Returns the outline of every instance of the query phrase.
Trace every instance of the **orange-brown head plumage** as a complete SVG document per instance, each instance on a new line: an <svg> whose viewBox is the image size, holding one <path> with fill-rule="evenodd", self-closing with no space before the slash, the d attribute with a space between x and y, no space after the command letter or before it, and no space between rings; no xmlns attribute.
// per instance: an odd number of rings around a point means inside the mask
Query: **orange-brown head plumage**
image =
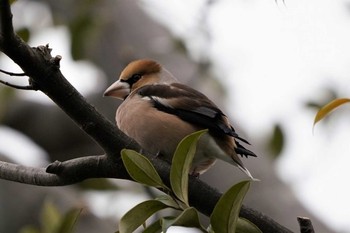
<svg viewBox="0 0 350 233"><path fill-rule="evenodd" d="M130 93L139 88L146 85L150 85L158 83L172 83L176 81L173 75L161 66L160 64L153 60L147 59L142 59L131 62L127 65L121 73L118 81L113 84L105 91L104 96L110 96L115 97L121 99L125 99Z"/></svg>

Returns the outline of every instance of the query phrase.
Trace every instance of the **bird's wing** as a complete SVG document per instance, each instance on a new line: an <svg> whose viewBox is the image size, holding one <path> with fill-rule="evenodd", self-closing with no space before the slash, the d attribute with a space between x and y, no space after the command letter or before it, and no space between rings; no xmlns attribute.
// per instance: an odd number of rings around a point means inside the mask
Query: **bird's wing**
<svg viewBox="0 0 350 233"><path fill-rule="evenodd" d="M183 120L199 126L203 128L208 128L210 132L217 134L224 134L229 135L244 142L249 144L246 140L238 136L233 127L228 122L227 118L219 108L203 94L185 85L177 83L169 84L161 84L147 85L138 89L137 92L142 98L148 98L152 103L154 107L161 111L169 113L177 116ZM246 152L245 155L251 155L251 153ZM243 151L244 146L241 146Z"/></svg>

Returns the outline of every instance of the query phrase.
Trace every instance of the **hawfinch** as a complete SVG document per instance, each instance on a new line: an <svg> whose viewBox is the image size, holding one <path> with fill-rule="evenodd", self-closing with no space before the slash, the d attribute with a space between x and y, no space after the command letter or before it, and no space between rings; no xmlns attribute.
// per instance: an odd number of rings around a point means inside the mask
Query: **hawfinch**
<svg viewBox="0 0 350 233"><path fill-rule="evenodd" d="M208 129L208 133L204 134L198 142L197 150L193 161L190 174L194 175L198 175L209 169L215 162L217 158L227 162L236 166L245 173L252 179L254 179L248 170L244 166L238 154L245 157L252 156L257 157L253 152L243 147L237 140L250 144L244 139L239 137L223 112L210 100L203 94L185 85L179 83L172 74L155 61L145 59L131 62L121 73L119 80L114 83L104 92L104 96L111 96L124 100L117 110L116 115L116 122L118 127L126 134L138 142L143 149L151 153L163 156L167 161L171 161L172 156L179 142L186 136L196 131L203 129Z"/></svg>

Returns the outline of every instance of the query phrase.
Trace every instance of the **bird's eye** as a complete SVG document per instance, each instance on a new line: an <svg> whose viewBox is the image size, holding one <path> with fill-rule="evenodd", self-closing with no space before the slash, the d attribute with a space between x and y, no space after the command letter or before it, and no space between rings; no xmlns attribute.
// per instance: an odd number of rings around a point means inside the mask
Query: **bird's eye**
<svg viewBox="0 0 350 233"><path fill-rule="evenodd" d="M129 80L128 81L130 85L131 83L131 85L135 83L139 80L141 79L142 75L140 74L133 74Z"/></svg>

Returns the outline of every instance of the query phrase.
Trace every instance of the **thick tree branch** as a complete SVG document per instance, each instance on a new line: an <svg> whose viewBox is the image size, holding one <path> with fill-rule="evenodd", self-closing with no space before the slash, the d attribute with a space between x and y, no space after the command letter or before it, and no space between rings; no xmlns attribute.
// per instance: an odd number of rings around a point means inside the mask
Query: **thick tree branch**
<svg viewBox="0 0 350 233"><path fill-rule="evenodd" d="M38 185L50 183L56 183L55 178L56 181L55 175L50 174L46 173L45 168L36 168L28 167L16 164L0 161L0 175L1 179L27 184L34 185Z"/></svg>
<svg viewBox="0 0 350 233"><path fill-rule="evenodd" d="M0 161L0 178L8 180L38 186L63 186L77 183L89 178L110 178L131 179L120 161L116 163L112 161L105 155L101 155L99 156L90 156L82 157L63 162L59 162L57 161L51 164L46 168L34 168Z"/></svg>
<svg viewBox="0 0 350 233"><path fill-rule="evenodd" d="M47 167L47 173L44 168L30 168L3 162L0 163L0 178L28 184L46 186L57 186L73 184L89 178L107 177L112 178L130 179L120 159L120 152L122 148L140 149L138 145L119 130L109 121L102 116L94 107L87 103L83 97L76 90L64 77L59 70L59 62L61 58L57 56L54 59L51 55L51 49L47 46L40 46L36 48L31 48L19 37L14 33L12 23L12 16L8 0L0 0L1 27L0 38L0 49L10 58L21 67L24 72L29 78L30 85L35 89L40 90L53 100L76 124L100 145L107 155L82 157L60 163L56 162ZM209 216L221 195L222 194L198 179L191 177L189 185L189 196L191 205L195 207L203 213ZM240 214L255 224L264 232L291 232L268 217L243 205ZM169 183L169 174L170 168L168 164L156 158L149 157L164 181Z"/></svg>

